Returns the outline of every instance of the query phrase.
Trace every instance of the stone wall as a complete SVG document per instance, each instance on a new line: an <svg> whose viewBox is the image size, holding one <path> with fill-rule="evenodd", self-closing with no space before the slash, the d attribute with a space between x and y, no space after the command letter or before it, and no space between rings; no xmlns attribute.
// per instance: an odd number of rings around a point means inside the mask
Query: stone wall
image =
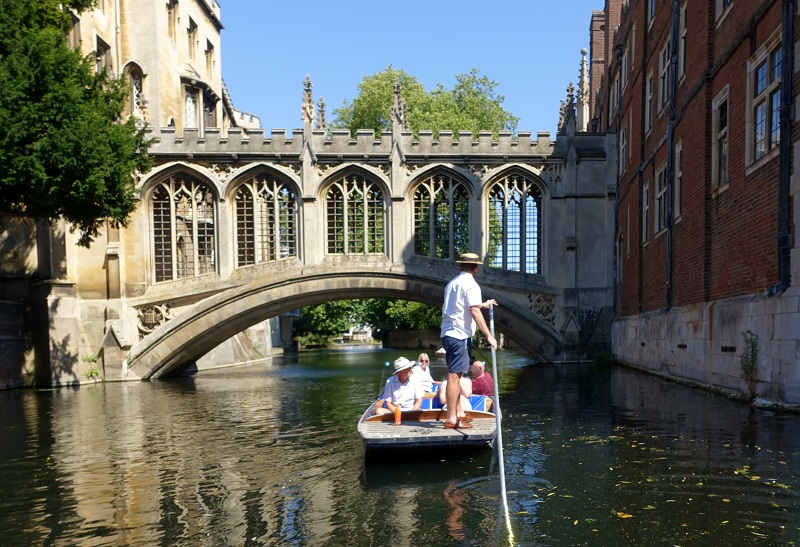
<svg viewBox="0 0 800 547"><path fill-rule="evenodd" d="M670 378L746 399L754 398L759 405L800 406L800 315L798 311L800 288L793 287L776 296L753 295L673 308L666 312L653 312L615 320L612 330L613 357L620 362ZM747 359L748 345L754 345L757 352L754 376L750 382L742 376L742 361Z"/></svg>

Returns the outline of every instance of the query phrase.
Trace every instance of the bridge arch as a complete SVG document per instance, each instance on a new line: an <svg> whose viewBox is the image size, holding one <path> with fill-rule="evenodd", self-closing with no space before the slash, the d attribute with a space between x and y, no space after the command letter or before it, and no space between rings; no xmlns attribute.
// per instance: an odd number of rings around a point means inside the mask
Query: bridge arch
<svg viewBox="0 0 800 547"><path fill-rule="evenodd" d="M254 281L207 298L155 330L131 349L127 363L128 376L149 379L177 375L203 355L230 337L261 320L301 307L336 300L350 298L356 293L362 298L399 298L418 301L435 306L441 305L443 281L398 272L367 270L332 273L324 268L316 272L298 276L290 273ZM551 361L559 356L563 350L559 333L548 323L514 304L512 298L506 298L509 304L495 309L496 332L504 334L540 361Z"/></svg>

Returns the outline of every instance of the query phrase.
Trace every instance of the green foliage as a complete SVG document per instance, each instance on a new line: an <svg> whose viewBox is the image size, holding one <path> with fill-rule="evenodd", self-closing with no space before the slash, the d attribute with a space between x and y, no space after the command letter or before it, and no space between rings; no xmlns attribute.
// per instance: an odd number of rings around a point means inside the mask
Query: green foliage
<svg viewBox="0 0 800 547"><path fill-rule="evenodd" d="M328 336L320 334L310 333L296 336L295 339L301 348L324 347L331 345L331 338Z"/></svg>
<svg viewBox="0 0 800 547"><path fill-rule="evenodd" d="M146 171L151 165L143 129L137 128L133 119L120 122L128 91L124 81L111 78L106 72L95 73L93 56L82 57L79 52L68 48L66 39L71 17L65 8L81 11L93 5L93 1L79 0L60 2L53 0L3 0L0 12L0 112L0 212L34 218L65 219L80 231L79 244L88 246L107 220L114 227L124 226L137 203L137 194L132 177L133 170Z"/></svg>
<svg viewBox="0 0 800 547"><path fill-rule="evenodd" d="M758 335L749 330L742 333L744 341L744 350L740 358L740 370L742 378L751 383L755 380L756 374L756 368L758 357Z"/></svg>
<svg viewBox="0 0 800 547"><path fill-rule="evenodd" d="M402 87L401 93L406 103L409 128L415 136L422 130L432 130L437 138L440 130L451 130L455 133L462 130L470 130L475 135L481 130L491 130L496 138L500 130L515 131L519 119L501 107L505 98L494 91L499 84L473 68L470 73L457 75L453 89L448 89L439 83L429 94L417 79L400 70L394 69L391 65L379 73L365 77L359 85L359 93L352 103L345 101L342 107L333 111L335 118L331 126L338 128L349 128L352 134L358 129L374 129L377 135L392 128L391 112L393 103L395 81L399 80Z"/></svg>
<svg viewBox="0 0 800 547"><path fill-rule="evenodd" d="M312 333L329 336L340 334L348 331L351 326L360 326L364 324L361 320L363 305L361 300L340 300L311 306L301 309L300 316L294 323L295 335L301 335Z"/></svg>
<svg viewBox="0 0 800 547"><path fill-rule="evenodd" d="M87 370L85 374L87 379L97 381L102 379L100 373L100 372L96 367L92 366Z"/></svg>
<svg viewBox="0 0 800 547"><path fill-rule="evenodd" d="M436 328L441 325L441 312L439 308L412 301L376 299L334 301L301 309L299 319L294 322L295 337L305 346L319 345L317 340L300 340L308 335L318 335L326 338L347 332L352 327L372 327L374 339L382 339L388 331L398 329L410 330Z"/></svg>

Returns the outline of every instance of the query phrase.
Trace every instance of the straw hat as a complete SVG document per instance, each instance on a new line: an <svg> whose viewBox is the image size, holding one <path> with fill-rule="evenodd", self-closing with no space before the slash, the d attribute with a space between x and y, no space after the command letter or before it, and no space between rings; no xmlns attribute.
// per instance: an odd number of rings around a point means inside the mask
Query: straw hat
<svg viewBox="0 0 800 547"><path fill-rule="evenodd" d="M461 253L455 263L464 264L476 264L480 265L482 263L478 255L474 253Z"/></svg>
<svg viewBox="0 0 800 547"><path fill-rule="evenodd" d="M397 359L393 363L395 373L412 367L415 365L415 361L409 361L406 357L401 357Z"/></svg>

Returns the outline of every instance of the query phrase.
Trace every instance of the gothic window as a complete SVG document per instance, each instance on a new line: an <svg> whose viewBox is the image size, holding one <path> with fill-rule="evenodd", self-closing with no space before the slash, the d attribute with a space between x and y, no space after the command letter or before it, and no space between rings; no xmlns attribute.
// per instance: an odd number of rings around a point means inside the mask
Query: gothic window
<svg viewBox="0 0 800 547"><path fill-rule="evenodd" d="M144 113L146 101L144 97L143 88L144 77L140 68L136 65L132 65L127 68L128 78L128 82L130 86L130 93L128 97L128 102L126 110L127 114L136 117L140 119L144 119Z"/></svg>
<svg viewBox="0 0 800 547"><path fill-rule="evenodd" d="M417 186L413 194L414 220L414 254L434 258L451 259L469 250L469 194L465 185L444 174L436 174L426 179Z"/></svg>
<svg viewBox="0 0 800 547"><path fill-rule="evenodd" d="M187 88L185 94L185 119L184 128L198 128L197 112L198 94L197 89Z"/></svg>
<svg viewBox="0 0 800 547"><path fill-rule="evenodd" d="M541 217L542 195L538 186L531 180L519 174L511 174L493 184L489 192L489 236L488 263L490 267L532 274L540 274L541 262Z"/></svg>
<svg viewBox="0 0 800 547"><path fill-rule="evenodd" d="M196 276L214 272L216 267L215 198L209 187L185 174L179 174L168 178L156 185L151 198L153 242L153 259L156 282L167 281Z"/></svg>
<svg viewBox="0 0 800 547"><path fill-rule="evenodd" d="M331 184L326 193L327 250L329 254L354 254L385 253L386 208L383 193L377 183L373 182L358 174L349 174Z"/></svg>
<svg viewBox="0 0 800 547"><path fill-rule="evenodd" d="M297 255L297 198L295 192L288 185L265 174L260 174L243 183L236 192L237 262L238 267L283 259Z"/></svg>

